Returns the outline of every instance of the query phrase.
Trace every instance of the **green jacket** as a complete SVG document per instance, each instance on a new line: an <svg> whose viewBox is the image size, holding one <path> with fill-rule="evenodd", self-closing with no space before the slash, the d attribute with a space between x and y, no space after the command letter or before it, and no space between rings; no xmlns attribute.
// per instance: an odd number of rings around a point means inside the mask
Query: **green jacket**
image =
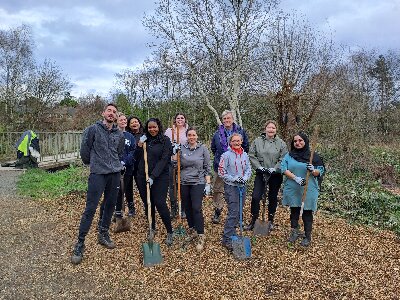
<svg viewBox="0 0 400 300"><path fill-rule="evenodd" d="M266 137L265 133L255 139L251 145L249 151L249 158L252 166L255 170L260 167L269 168L275 168L278 173L281 173L281 161L288 151L287 147L285 142L277 136L270 139Z"/></svg>
<svg viewBox="0 0 400 300"><path fill-rule="evenodd" d="M30 154L29 147L30 147L33 140L37 138L37 135L32 130L29 130L25 131L17 142L16 145L17 150L18 150L23 153L24 156L28 156ZM38 151L39 151L39 149L35 149Z"/></svg>

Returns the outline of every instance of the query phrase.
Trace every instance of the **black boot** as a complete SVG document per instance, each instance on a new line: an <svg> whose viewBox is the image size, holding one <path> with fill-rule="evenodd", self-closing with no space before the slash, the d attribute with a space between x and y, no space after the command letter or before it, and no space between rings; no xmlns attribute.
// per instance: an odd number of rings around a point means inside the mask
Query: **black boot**
<svg viewBox="0 0 400 300"><path fill-rule="evenodd" d="M219 224L220 222L221 214L222 210L221 210L217 208L216 207L214 214L213 219L212 217L212 222L215 224Z"/></svg>
<svg viewBox="0 0 400 300"><path fill-rule="evenodd" d="M258 218L254 216L253 215L249 224L244 226L243 229L245 231L250 231L254 229L254 225L257 219Z"/></svg>
<svg viewBox="0 0 400 300"><path fill-rule="evenodd" d="M132 203L128 203L128 207L129 213L128 211L128 216L131 217L135 216L135 209L133 201Z"/></svg>
<svg viewBox="0 0 400 300"><path fill-rule="evenodd" d="M293 244L294 243L295 243L297 239L298 239L300 235L299 230L298 228L292 228L290 234L288 238L288 242Z"/></svg>
<svg viewBox="0 0 400 300"><path fill-rule="evenodd" d="M75 246L73 252L72 256L71 257L71 263L75 265L80 264L83 258L84 250L85 250L85 246L83 241L78 241Z"/></svg>
<svg viewBox="0 0 400 300"><path fill-rule="evenodd" d="M301 242L301 246L306 247L308 247L311 243L311 238L312 226L312 222L306 221L308 222L304 222L304 225L305 235L302 241Z"/></svg>
<svg viewBox="0 0 400 300"><path fill-rule="evenodd" d="M103 246L109 249L111 249L115 248L115 244L114 243L110 238L108 230L106 231L102 230L102 231L98 233L98 243Z"/></svg>
<svg viewBox="0 0 400 300"><path fill-rule="evenodd" d="M178 214L178 208L176 202L171 202L171 213L170 215L172 221L174 219L177 218Z"/></svg>

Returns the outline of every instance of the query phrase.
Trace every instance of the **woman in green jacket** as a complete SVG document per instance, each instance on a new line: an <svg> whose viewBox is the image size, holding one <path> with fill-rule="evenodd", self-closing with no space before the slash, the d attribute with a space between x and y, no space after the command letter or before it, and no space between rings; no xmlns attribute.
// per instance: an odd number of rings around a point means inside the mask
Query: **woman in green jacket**
<svg viewBox="0 0 400 300"><path fill-rule="evenodd" d="M268 120L265 124L265 132L255 139L251 145L249 152L249 158L253 169L256 169L256 174L252 196L251 209L251 220L249 225L245 226L244 230L253 230L255 222L259 216L260 205L260 201L265 191L266 185L268 185L268 227L270 232L273 228L273 223L277 205L277 196L282 183L281 162L287 151L287 147L285 142L277 136L277 126L276 122L272 120Z"/></svg>

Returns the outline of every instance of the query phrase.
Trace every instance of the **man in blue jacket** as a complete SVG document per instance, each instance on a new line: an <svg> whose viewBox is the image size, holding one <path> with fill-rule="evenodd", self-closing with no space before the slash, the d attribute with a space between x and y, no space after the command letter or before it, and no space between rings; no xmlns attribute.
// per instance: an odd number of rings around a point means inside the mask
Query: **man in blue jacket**
<svg viewBox="0 0 400 300"><path fill-rule="evenodd" d="M216 224L220 223L220 218L221 214L224 204L224 183L222 178L218 174L218 168L220 160L222 154L227 151L229 146L228 141L229 137L234 133L239 133L243 138L242 147L247 154L249 150L249 144L247 135L244 129L235 123L232 111L226 110L221 114L222 122L223 124L219 126L216 132L214 133L211 145L211 149L214 155L213 166L215 174L213 189L213 201L215 212L212 221L215 225Z"/></svg>
<svg viewBox="0 0 400 300"><path fill-rule="evenodd" d="M116 119L117 111L116 104L110 103L106 105L102 114L103 120L96 123L86 128L83 134L80 153L82 160L85 165L90 165L90 173L88 181L88 190L86 200L86 206L81 219L79 228L78 241L75 246L71 259L72 264L79 264L82 260L85 247L84 242L91 225L99 202L102 194L104 193L104 198L100 208L100 217L98 231L98 243L109 249L116 248L109 235L109 229L116 202L120 184L120 178L123 167L121 160L124 149L124 138L123 134L114 123Z"/></svg>

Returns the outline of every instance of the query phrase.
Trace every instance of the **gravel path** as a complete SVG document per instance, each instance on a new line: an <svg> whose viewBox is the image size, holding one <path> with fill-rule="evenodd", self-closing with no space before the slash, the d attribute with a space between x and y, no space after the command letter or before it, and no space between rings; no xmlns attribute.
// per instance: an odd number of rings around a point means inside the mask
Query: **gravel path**
<svg viewBox="0 0 400 300"><path fill-rule="evenodd" d="M11 168L1 168L0 171L0 197L12 196L15 197L16 195L16 185L18 178L24 171L25 170L19 170Z"/></svg>

